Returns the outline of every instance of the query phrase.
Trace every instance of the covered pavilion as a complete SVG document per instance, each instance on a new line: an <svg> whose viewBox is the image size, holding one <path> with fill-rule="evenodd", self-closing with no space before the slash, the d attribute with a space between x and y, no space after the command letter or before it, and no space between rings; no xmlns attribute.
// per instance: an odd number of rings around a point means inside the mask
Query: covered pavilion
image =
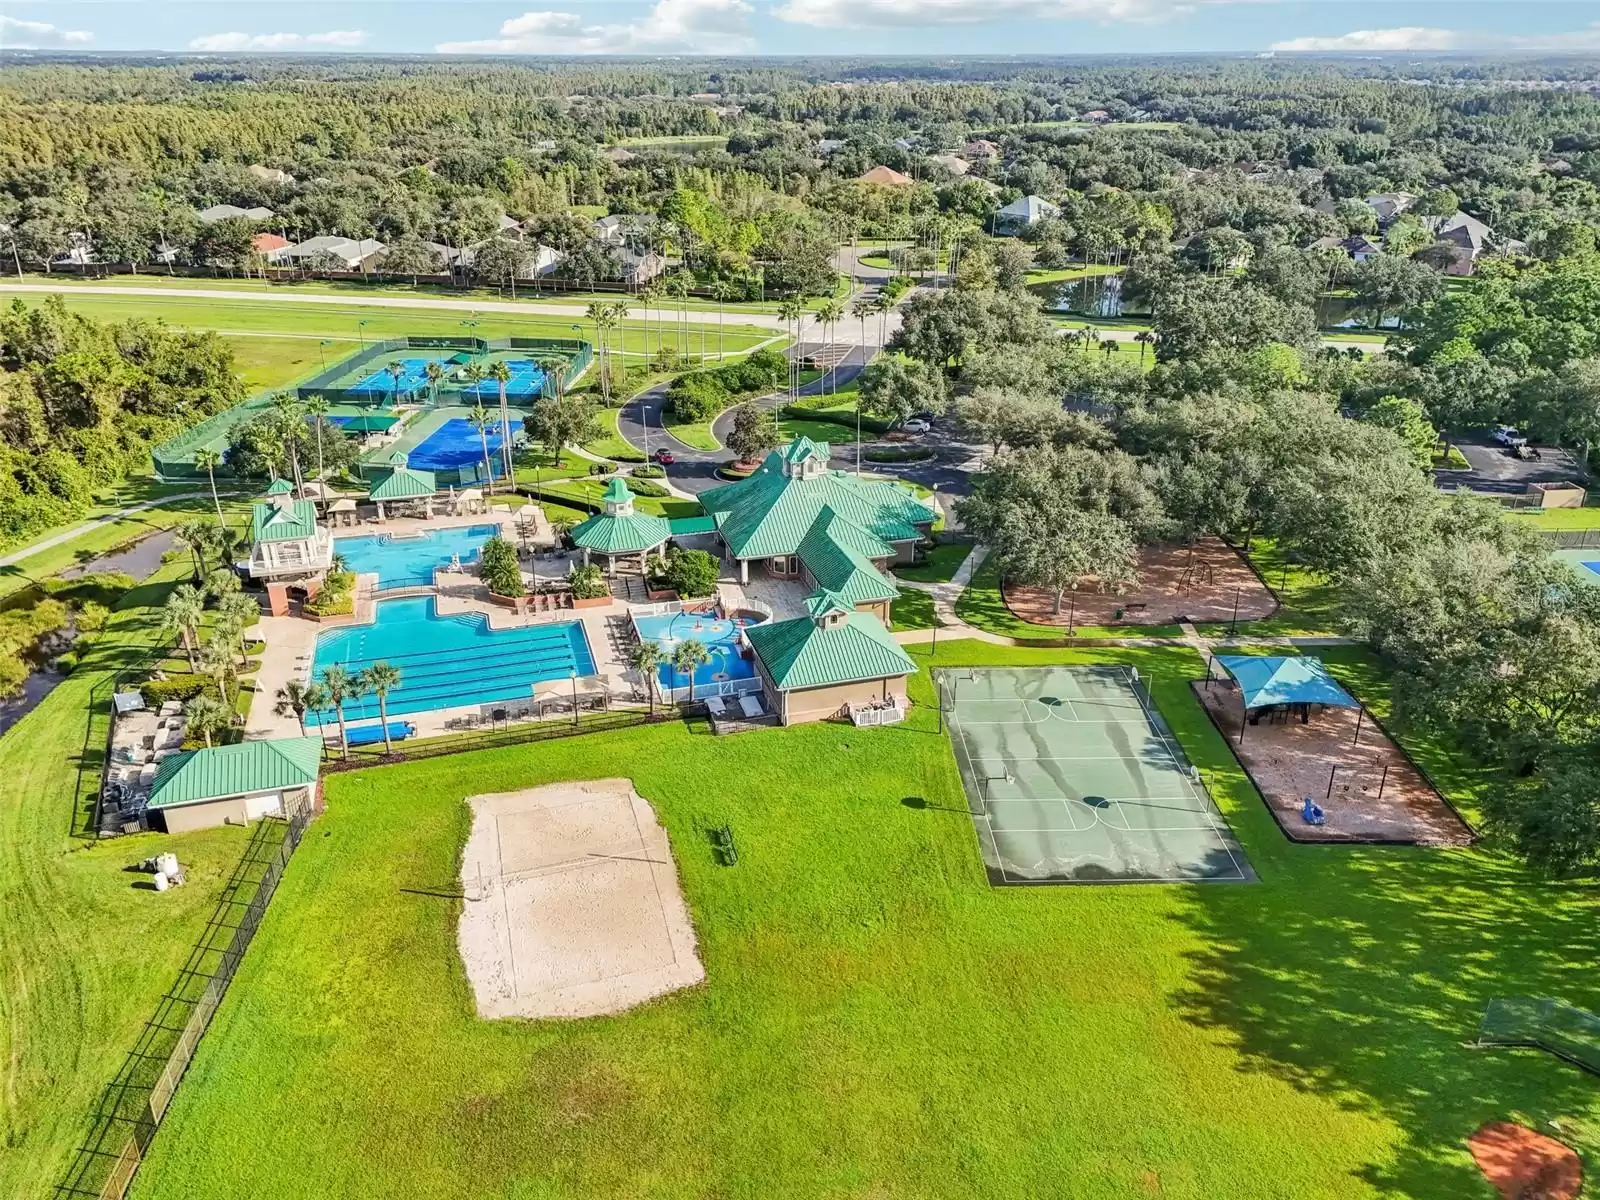
<svg viewBox="0 0 1600 1200"><path fill-rule="evenodd" d="M1217 655L1214 660L1239 687L1245 716L1238 735L1242 741L1246 724L1252 723L1251 712L1280 709L1298 714L1302 723L1309 723L1311 705L1361 710L1361 705L1331 675L1319 658L1307 656Z"/></svg>

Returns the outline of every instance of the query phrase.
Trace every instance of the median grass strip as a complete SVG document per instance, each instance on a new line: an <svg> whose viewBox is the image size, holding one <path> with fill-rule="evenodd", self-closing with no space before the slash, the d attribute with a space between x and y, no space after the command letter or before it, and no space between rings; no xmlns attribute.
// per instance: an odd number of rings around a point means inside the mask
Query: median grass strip
<svg viewBox="0 0 1600 1200"><path fill-rule="evenodd" d="M1545 884L1490 850L1293 847L1280 833L1188 687L1202 665L1185 649L1032 651L947 640L908 648L920 666L1110 662L1136 666L1261 876L1256 885L989 888L925 669L912 679L912 720L880 731L823 724L713 739L699 723L678 723L338 775L327 780L328 808L299 852L139 1179L141 1200L305 1194L506 1195L773 1195L815 1191L942 1197L1030 1195L1041 1178L1070 1178L1083 1200L1153 1194L1242 1200L1478 1196L1484 1188L1462 1144L1488 1113L1557 1122L1585 1154L1599 1150L1593 1081L1549 1056L1481 1052L1467 1046L1489 993L1556 994L1592 1007L1600 997L1588 966L1600 949L1589 886ZM490 1022L477 1019L455 947L467 796L624 773L668 829L708 976L704 985L614 1017L576 1022ZM707 831L727 824L738 838L739 866L718 866Z"/></svg>

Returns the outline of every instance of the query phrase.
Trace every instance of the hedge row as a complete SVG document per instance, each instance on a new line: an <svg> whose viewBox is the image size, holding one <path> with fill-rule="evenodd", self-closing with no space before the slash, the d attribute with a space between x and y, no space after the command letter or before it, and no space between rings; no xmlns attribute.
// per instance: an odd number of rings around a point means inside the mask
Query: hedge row
<svg viewBox="0 0 1600 1200"><path fill-rule="evenodd" d="M776 388L788 378L788 358L779 350L768 348L756 352L743 359L713 368L685 373L673 380L668 391L668 401L672 411L680 420L698 422L712 419L743 396L759 394Z"/></svg>

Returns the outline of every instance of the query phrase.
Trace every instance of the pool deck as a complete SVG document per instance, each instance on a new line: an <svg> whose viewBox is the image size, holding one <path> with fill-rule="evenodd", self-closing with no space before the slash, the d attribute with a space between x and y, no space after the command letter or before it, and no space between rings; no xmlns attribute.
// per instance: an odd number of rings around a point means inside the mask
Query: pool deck
<svg viewBox="0 0 1600 1200"><path fill-rule="evenodd" d="M492 631L546 624L582 623L597 673L580 681L580 692L594 693L598 680L615 700L631 700L639 680L613 647L610 622L626 619L627 605L620 600L595 608L523 614L491 602L476 574L436 571L436 610L440 616L475 614L485 616ZM301 732L295 717L275 714L276 693L291 679L309 682L319 633L373 621L376 575L366 573L357 578L355 614L320 623L297 617L264 617L257 626L266 645L243 735L248 739L296 736ZM380 532L399 535L498 522L504 535L516 545L520 538L518 515L496 508L486 515L438 520L394 519L381 528L363 527L350 535ZM394 716L415 724L419 738L448 732L447 723L506 703L493 704L475 704ZM541 512L534 508L531 542L548 546L553 535ZM569 696L571 681L563 679L540 683L537 696Z"/></svg>

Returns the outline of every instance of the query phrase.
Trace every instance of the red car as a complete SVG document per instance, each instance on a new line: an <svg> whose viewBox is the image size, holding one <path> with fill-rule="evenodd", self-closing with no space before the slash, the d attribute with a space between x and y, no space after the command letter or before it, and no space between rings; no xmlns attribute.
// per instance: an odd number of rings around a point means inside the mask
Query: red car
<svg viewBox="0 0 1600 1200"><path fill-rule="evenodd" d="M659 464L664 466L675 464L675 456L667 449L663 448L657 450L654 455L655 461Z"/></svg>

